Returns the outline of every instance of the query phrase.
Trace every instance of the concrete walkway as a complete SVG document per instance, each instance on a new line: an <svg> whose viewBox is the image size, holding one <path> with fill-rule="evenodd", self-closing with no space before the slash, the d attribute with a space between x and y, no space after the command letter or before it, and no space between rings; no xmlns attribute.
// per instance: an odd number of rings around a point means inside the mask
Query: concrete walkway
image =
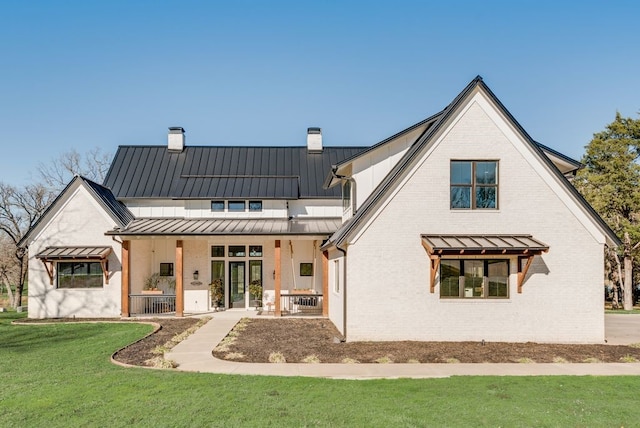
<svg viewBox="0 0 640 428"><path fill-rule="evenodd" d="M453 376L529 376L554 375L640 375L640 363L555 364L551 363L537 364L504 363L498 364L314 364L292 363L281 364L265 363L243 363L226 361L214 358L210 352L228 333L242 317L256 317L257 313L253 311L236 311L232 310L213 314L213 319L167 353L165 357L179 364L176 370L226 374L285 376L300 376L345 379L404 378L439 378ZM628 315L607 315L607 339L609 344L627 344L640 342L640 316Z"/></svg>

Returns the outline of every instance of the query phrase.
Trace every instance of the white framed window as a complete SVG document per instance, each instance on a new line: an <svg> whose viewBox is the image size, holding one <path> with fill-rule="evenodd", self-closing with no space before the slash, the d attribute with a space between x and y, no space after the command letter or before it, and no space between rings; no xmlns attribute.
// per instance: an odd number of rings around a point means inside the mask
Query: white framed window
<svg viewBox="0 0 640 428"><path fill-rule="evenodd" d="M340 260L334 260L334 292L339 293L340 291L341 286L340 281L341 277L340 270Z"/></svg>

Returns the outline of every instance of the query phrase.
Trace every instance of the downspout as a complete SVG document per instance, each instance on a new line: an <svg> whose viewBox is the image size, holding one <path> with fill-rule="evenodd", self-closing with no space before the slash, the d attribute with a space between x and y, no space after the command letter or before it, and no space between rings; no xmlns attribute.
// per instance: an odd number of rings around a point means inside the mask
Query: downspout
<svg viewBox="0 0 640 428"><path fill-rule="evenodd" d="M336 249L342 253L343 253L343 287L343 337L342 342L346 342L347 336L347 283L346 278L347 278L346 274L347 270L346 271L347 263L347 253L346 249L342 249L336 245Z"/></svg>

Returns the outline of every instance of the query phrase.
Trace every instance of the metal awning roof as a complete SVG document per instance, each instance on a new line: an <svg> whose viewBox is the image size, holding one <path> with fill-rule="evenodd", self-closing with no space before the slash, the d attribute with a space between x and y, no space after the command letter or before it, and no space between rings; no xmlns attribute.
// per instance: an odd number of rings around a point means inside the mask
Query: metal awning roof
<svg viewBox="0 0 640 428"><path fill-rule="evenodd" d="M112 251L112 247L98 246L51 246L46 248L40 253L36 255L36 258L43 260L71 260L86 259L99 260L106 259Z"/></svg>
<svg viewBox="0 0 640 428"><path fill-rule="evenodd" d="M107 234L120 236L129 235L147 236L178 235L198 235L202 236L213 235L329 235L335 232L341 224L341 218L288 219L284 218L272 219L195 219L173 218L148 218L133 220L126 228L110 230Z"/></svg>
<svg viewBox="0 0 640 428"><path fill-rule="evenodd" d="M421 236L422 244L429 253L435 255L469 255L492 254L518 254L522 255L531 254L538 254L549 251L549 246L529 235L437 235L425 234Z"/></svg>

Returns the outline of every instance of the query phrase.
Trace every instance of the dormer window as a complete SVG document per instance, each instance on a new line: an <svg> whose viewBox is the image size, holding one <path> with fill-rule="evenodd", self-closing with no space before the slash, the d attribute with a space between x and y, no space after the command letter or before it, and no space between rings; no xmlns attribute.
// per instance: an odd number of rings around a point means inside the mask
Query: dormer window
<svg viewBox="0 0 640 428"><path fill-rule="evenodd" d="M229 201L228 204L228 211L231 212L244 212L245 210L245 202L243 201Z"/></svg>
<svg viewBox="0 0 640 428"><path fill-rule="evenodd" d="M225 202L223 201L212 201L211 204L211 211L214 212L224 212L225 208Z"/></svg>
<svg viewBox="0 0 640 428"><path fill-rule="evenodd" d="M451 161L450 166L450 209L497 209L498 205L498 161Z"/></svg>
<svg viewBox="0 0 640 428"><path fill-rule="evenodd" d="M249 212L261 212L262 210L262 201L249 201Z"/></svg>

